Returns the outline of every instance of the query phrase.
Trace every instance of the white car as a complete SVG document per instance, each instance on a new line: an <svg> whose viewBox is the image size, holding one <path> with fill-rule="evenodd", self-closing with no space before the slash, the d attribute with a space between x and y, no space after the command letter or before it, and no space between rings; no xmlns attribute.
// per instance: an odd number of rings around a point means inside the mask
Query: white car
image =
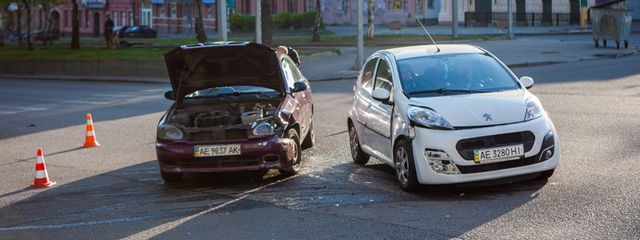
<svg viewBox="0 0 640 240"><path fill-rule="evenodd" d="M412 46L380 50L370 56L363 67L354 86L353 104L349 111L348 125L352 158L355 163L365 165L372 156L393 167L401 188L406 191L414 191L423 184L435 185L439 184L492 183L516 181L537 178L545 179L551 177L560 161L560 145L555 127L536 96L526 90L534 85L533 79L525 76L519 79L507 66L491 53L477 46L460 44Z"/></svg>

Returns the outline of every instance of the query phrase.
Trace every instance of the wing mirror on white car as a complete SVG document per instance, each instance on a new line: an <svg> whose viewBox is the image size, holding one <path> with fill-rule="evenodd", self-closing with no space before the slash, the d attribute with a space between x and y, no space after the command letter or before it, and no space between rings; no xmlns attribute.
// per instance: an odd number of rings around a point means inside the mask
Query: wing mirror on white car
<svg viewBox="0 0 640 240"><path fill-rule="evenodd" d="M524 86L526 89L530 89L533 86L534 82L532 78L528 76L524 76L519 79L519 80Z"/></svg>
<svg viewBox="0 0 640 240"><path fill-rule="evenodd" d="M382 88L378 88L373 91L372 94L373 99L374 99L381 102L385 104L388 104L390 99L390 92L387 90Z"/></svg>

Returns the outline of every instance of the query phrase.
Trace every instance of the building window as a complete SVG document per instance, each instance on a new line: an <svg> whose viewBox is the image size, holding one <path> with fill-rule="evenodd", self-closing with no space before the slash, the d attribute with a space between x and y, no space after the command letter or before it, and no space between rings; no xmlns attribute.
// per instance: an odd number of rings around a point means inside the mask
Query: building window
<svg viewBox="0 0 640 240"><path fill-rule="evenodd" d="M212 13L213 7L210 5L206 5L206 18L210 18L208 19L212 18Z"/></svg>
<svg viewBox="0 0 640 240"><path fill-rule="evenodd" d="M394 10L401 10L402 8L402 0L394 0L393 7Z"/></svg>
<svg viewBox="0 0 640 240"><path fill-rule="evenodd" d="M434 9L434 0L428 0L427 3L427 5L428 9Z"/></svg>
<svg viewBox="0 0 640 240"><path fill-rule="evenodd" d="M122 25L125 25L126 21L125 20L126 15L125 17L125 12L123 11L120 12L121 16L121 21Z"/></svg>
<svg viewBox="0 0 640 240"><path fill-rule="evenodd" d="M85 19L86 25L84 26L89 27L90 25L90 15L88 10L86 10L85 13Z"/></svg>
<svg viewBox="0 0 640 240"><path fill-rule="evenodd" d="M67 15L68 17L68 11L66 10L64 10L64 15L63 20L64 26L62 27L66 27L70 24L68 24L68 20Z"/></svg>
<svg viewBox="0 0 640 240"><path fill-rule="evenodd" d="M387 9L386 5L386 1L384 0L378 0L378 5L377 3L378 9L378 10L382 10L383 11Z"/></svg>
<svg viewBox="0 0 640 240"><path fill-rule="evenodd" d="M171 3L171 17L173 18L177 17L177 5L175 3Z"/></svg>
<svg viewBox="0 0 640 240"><path fill-rule="evenodd" d="M133 12L131 11L129 11L129 24L130 26L134 26Z"/></svg>
<svg viewBox="0 0 640 240"><path fill-rule="evenodd" d="M344 12L344 0L338 0L338 4L337 8L338 7L337 11L340 12Z"/></svg>
<svg viewBox="0 0 640 240"><path fill-rule="evenodd" d="M113 16L114 26L118 26L118 24L117 11L113 11Z"/></svg>

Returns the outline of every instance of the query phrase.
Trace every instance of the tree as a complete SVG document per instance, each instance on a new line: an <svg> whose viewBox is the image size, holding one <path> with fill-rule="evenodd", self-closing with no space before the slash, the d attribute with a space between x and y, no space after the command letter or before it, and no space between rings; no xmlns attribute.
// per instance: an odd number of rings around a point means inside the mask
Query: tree
<svg viewBox="0 0 640 240"><path fill-rule="evenodd" d="M321 22L321 13L320 8L321 10L320 0L316 0L315 3L315 14L316 12L315 18L313 31L312 42L320 42L320 33L319 33Z"/></svg>
<svg viewBox="0 0 640 240"><path fill-rule="evenodd" d="M52 31L51 26L52 28L52 21L50 13L51 8L55 6L60 5L60 1L56 0L41 0L40 3L45 14L45 36L43 39L43 45L47 46L46 45L48 40L50 46L54 45L53 44Z"/></svg>
<svg viewBox="0 0 640 240"><path fill-rule="evenodd" d="M195 25L196 29L196 38L199 43L202 43L207 41L207 36L204 30L202 15L201 8L201 0L197 0L195 1L196 9L196 21Z"/></svg>
<svg viewBox="0 0 640 240"><path fill-rule="evenodd" d="M32 51L34 50L32 45L31 38L31 27L32 15L31 11L32 7L28 0L22 0L25 7L27 11L27 41L28 51Z"/></svg>
<svg viewBox="0 0 640 240"><path fill-rule="evenodd" d="M72 50L76 50L80 48L79 34L79 30L80 26L78 14L78 5L77 0L71 0L72 4L72 31L71 44L71 48Z"/></svg>
<svg viewBox="0 0 640 240"><path fill-rule="evenodd" d="M262 44L267 46L271 46L272 44L272 28L271 7L271 1L267 0L262 0L261 3L261 10L262 32Z"/></svg>
<svg viewBox="0 0 640 240"><path fill-rule="evenodd" d="M374 0L368 0L368 5L367 3L368 8L367 12L368 16L368 27L367 32L366 39L373 39L374 37L374 30L375 26L374 21L375 11L374 13L375 5Z"/></svg>

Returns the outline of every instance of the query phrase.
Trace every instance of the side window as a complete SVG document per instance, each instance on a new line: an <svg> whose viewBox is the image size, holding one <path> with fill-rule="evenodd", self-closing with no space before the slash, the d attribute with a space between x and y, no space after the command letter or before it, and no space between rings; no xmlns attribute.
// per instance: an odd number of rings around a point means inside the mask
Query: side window
<svg viewBox="0 0 640 240"><path fill-rule="evenodd" d="M377 63L379 59L377 58L373 58L365 64L361 73L362 75L361 80L361 84L362 88L369 92L373 91L372 90L372 81L375 68Z"/></svg>
<svg viewBox="0 0 640 240"><path fill-rule="evenodd" d="M378 66L377 73L375 81L375 85L374 90L379 88L383 88L389 91L390 92L392 92L393 82L392 78L391 69L388 62L383 59L381 59L379 64Z"/></svg>
<svg viewBox="0 0 640 240"><path fill-rule="evenodd" d="M290 58L286 57L281 58L281 63L284 74L286 78L287 86L290 90L294 87L294 83L300 81L302 81L303 78L301 73L297 67Z"/></svg>

